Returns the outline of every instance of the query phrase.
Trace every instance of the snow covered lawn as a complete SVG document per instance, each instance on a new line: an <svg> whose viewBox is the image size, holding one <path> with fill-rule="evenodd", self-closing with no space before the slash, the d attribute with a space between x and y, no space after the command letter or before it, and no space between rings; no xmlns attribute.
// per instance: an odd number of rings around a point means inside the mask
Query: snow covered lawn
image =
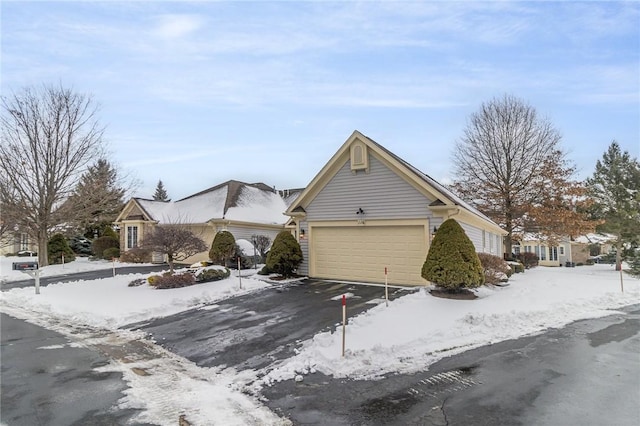
<svg viewBox="0 0 640 426"><path fill-rule="evenodd" d="M623 306L640 303L640 280L624 275L624 294L620 288L620 276L611 265L595 265L573 268L535 268L511 277L510 285L505 287L483 287L477 290L478 299L470 301L436 298L420 290L390 302L388 307L383 303L350 320L347 329L347 355L341 358L341 331L319 333L304 344L298 354L271 367L257 387L277 381L294 378L315 370L338 377L377 378L387 373L408 373L426 369L438 359L476 347L539 332L551 327L560 327L575 320L604 316ZM0 310L42 324L66 324L73 328L89 326L96 330L110 330L111 335L131 339L141 338L136 333L117 329L129 323L173 314L249 291L257 291L271 285L254 277L242 277L242 290L233 272L229 279L172 290L157 290L148 286L128 287L130 281L144 276L136 274L96 280L54 284L41 288L41 295L35 295L33 286L0 293ZM223 412L228 413L243 405L254 418L280 423L281 419L267 415L257 400L245 401L240 393L243 384L256 379L259 372L248 371L237 374L231 371L201 370L187 361L186 376L175 380L171 371L162 372L162 365L170 371L175 360L156 367L156 382L140 380L134 375L124 374L132 387L125 404L147 409L146 419L173 425L175 410L182 409L177 399L172 411L165 406L156 408L146 397L153 394L154 386L171 386L178 395L181 389L196 401L213 388L203 385L200 389L192 384L207 378L221 396L207 411L196 413L199 421ZM21 273L16 279L10 271L10 261L3 257L1 266L3 280L25 279ZM65 267L65 274L75 271L74 262ZM54 266L43 268L45 275L53 275ZM235 408L223 406L233 400ZM78 269L89 266L79 261ZM174 413L162 420L165 412ZM114 365L114 369L128 369L122 366ZM107 261L101 267L112 267ZM337 312L336 323L342 320Z"/></svg>

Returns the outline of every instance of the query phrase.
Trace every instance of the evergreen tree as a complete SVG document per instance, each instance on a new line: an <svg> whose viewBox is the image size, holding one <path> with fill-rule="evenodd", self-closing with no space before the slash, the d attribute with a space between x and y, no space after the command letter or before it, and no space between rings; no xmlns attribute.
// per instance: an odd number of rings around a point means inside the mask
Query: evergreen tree
<svg viewBox="0 0 640 426"><path fill-rule="evenodd" d="M220 231L215 235L209 254L210 259L215 263L226 267L228 261L235 255L236 244L234 236L228 231Z"/></svg>
<svg viewBox="0 0 640 426"><path fill-rule="evenodd" d="M70 199L63 206L63 211L75 211L75 217L74 224L88 239L103 235L102 231L113 223L124 206L123 200L125 192L115 168L106 159L98 159L81 177Z"/></svg>
<svg viewBox="0 0 640 426"><path fill-rule="evenodd" d="M63 263L64 258L64 264L75 260L75 256L66 239L63 235L58 233L52 236L48 243L48 259L50 264L58 264Z"/></svg>
<svg viewBox="0 0 640 426"><path fill-rule="evenodd" d="M453 219L448 219L438 228L422 268L422 277L442 288L452 292L456 292L464 288L475 288L484 284L484 271L473 244L459 224Z"/></svg>
<svg viewBox="0 0 640 426"><path fill-rule="evenodd" d="M159 180L155 190L155 192L153 196L153 200L166 202L170 201L166 189L164 188L163 181Z"/></svg>
<svg viewBox="0 0 640 426"><path fill-rule="evenodd" d="M303 259L302 251L299 244L289 231L281 231L276 237L266 259L266 265L267 269L279 274L286 278L292 276Z"/></svg>
<svg viewBox="0 0 640 426"><path fill-rule="evenodd" d="M610 233L616 236L616 267L618 271L621 267L622 254L625 243L637 245L640 235L640 165L637 159L631 157L628 151L622 152L618 143L614 140L603 155L602 159L597 161L593 176L587 180L590 195L594 202L591 211L594 218L602 220L602 224L598 227L598 231Z"/></svg>

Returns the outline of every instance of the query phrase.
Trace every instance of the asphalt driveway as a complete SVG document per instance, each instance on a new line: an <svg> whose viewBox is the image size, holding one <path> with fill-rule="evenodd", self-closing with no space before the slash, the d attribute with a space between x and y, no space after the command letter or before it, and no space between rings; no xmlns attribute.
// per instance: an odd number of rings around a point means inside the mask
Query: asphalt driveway
<svg viewBox="0 0 640 426"><path fill-rule="evenodd" d="M127 327L146 331L161 346L202 366L221 366L234 367L239 370L263 368L275 361L292 356L299 343L314 336L318 332L340 325L342 318L342 306L340 296L346 292L354 295L347 300L347 317L355 316L383 301L384 287L329 282L316 280L305 280L298 283L277 286L250 294L232 298L198 309L155 320L149 323L133 325ZM389 296L393 299L414 290L389 288Z"/></svg>

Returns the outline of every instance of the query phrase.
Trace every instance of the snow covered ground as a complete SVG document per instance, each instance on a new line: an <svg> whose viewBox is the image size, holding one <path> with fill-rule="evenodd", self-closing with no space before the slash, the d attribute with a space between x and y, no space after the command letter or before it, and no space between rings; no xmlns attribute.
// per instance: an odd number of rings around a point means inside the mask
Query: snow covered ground
<svg viewBox="0 0 640 426"><path fill-rule="evenodd" d="M640 280L624 275L624 292L621 291L620 274L610 265L595 265L573 268L537 268L513 276L507 287L483 287L477 291L478 299L471 301L436 298L421 290L390 302L388 307L382 303L357 317L348 320L345 357L341 358L341 331L319 333L304 344L297 355L271 368L256 387L277 381L301 376L315 370L339 377L376 378L391 372L407 373L426 369L437 360L475 347L539 332L551 327L559 327L576 320L604 316L623 306L640 303ZM221 281L170 290L156 290L147 286L127 287L129 282L144 275L133 274L97 280L54 284L41 288L41 295L35 295L34 288L14 289L0 294L0 310L7 313L67 334L77 344L91 345L95 342L142 339L138 332L117 329L129 323L164 316L250 291L259 291L270 284L253 277L242 277L242 290L237 275ZM232 371L199 367L157 347L161 357L126 365L116 361L108 369L123 372L131 387L120 405L145 409L141 420L161 424L174 424L178 414L183 412L196 423L243 424L282 424L283 420L267 410L258 400L241 392L244 384L254 380L259 373L250 371L236 374ZM112 268L111 264L82 260L65 265L64 273L91 268ZM1 278L7 281L25 279L25 275L10 270L12 258L0 258ZM152 376L141 377L131 373L131 367L152 369ZM43 268L43 275L52 276L59 272L60 265ZM158 398L158 389L170 389L170 395Z"/></svg>

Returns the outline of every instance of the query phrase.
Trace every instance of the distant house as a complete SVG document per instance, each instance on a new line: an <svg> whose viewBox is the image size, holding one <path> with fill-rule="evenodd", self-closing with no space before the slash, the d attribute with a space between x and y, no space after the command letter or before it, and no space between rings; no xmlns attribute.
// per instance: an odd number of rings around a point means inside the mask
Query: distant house
<svg viewBox="0 0 640 426"><path fill-rule="evenodd" d="M591 256L590 250L594 245L599 247L599 253L607 253L611 251L615 236L608 234L602 234L592 233L572 239L568 237L562 239L555 244L549 244L546 239L536 234L528 233L523 236L522 240L512 246L514 254L518 254L522 252L528 252L533 253L538 257L540 266L564 266L568 262L576 264L584 264Z"/></svg>
<svg viewBox="0 0 640 426"><path fill-rule="evenodd" d="M147 233L155 227L170 224L182 224L204 240L206 244L210 247L216 233L222 230L226 230L232 233L236 240L243 239L251 241L252 235L266 235L272 239L283 229L288 218L284 213L291 202L302 190L278 190L262 183L247 183L231 180L176 201L163 202L133 197L125 206L114 223L120 228L120 239L121 253L138 246ZM208 250L185 260L190 263L209 259ZM155 261L163 260L156 257Z"/></svg>
<svg viewBox="0 0 640 426"><path fill-rule="evenodd" d="M561 266L566 264L566 262L574 262L574 257L571 242L568 238L562 239L555 244L550 244L542 236L532 233L526 233L519 242L512 243L512 250L515 255L523 253L534 253L539 259L538 264L541 266ZM576 253L576 258L580 253Z"/></svg>
<svg viewBox="0 0 640 426"><path fill-rule="evenodd" d="M18 230L13 230L9 231L5 231L0 240L0 255L15 254L22 252L37 252L38 248L37 241L29 237L28 233Z"/></svg>
<svg viewBox="0 0 640 426"><path fill-rule="evenodd" d="M458 221L475 246L477 251L503 256L502 237L507 233L495 223L433 179L358 131L354 131L295 201L289 207L287 213L291 218L290 224L302 248L304 259L297 272L311 277L368 282L384 282L386 269L388 283L404 285L424 285L429 283L421 277L421 270L435 232L444 220L452 217Z"/></svg>

